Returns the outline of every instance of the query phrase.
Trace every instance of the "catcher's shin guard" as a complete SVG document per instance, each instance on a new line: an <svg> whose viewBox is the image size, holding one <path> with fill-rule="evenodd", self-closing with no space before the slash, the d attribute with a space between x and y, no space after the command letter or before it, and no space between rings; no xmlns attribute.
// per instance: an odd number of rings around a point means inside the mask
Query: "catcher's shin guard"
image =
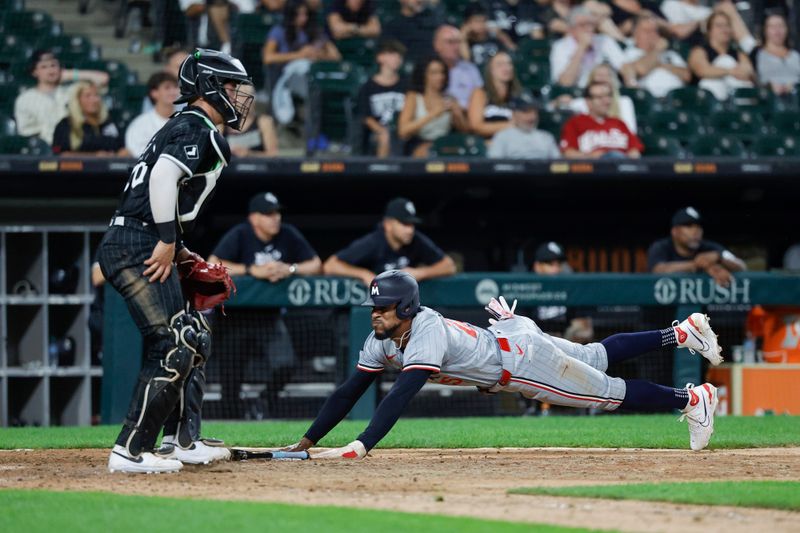
<svg viewBox="0 0 800 533"><path fill-rule="evenodd" d="M191 443L200 439L200 431L203 399L206 389L206 382L204 367L211 353L211 330L208 322L203 314L193 309L190 313L196 332L196 348L195 367L191 371L182 388L180 400L167 419L164 426L164 435L175 435L178 442L182 447L189 447Z"/></svg>
<svg viewBox="0 0 800 533"><path fill-rule="evenodd" d="M139 380L122 431L117 440L117 444L125 446L131 456L137 457L142 451L153 450L158 435L165 421L180 399L184 382L191 370L197 356L196 347L196 337L192 320L183 311L173 317L169 327L164 329L164 336L170 337L174 347L161 359L157 353L152 357L148 358L139 376Z"/></svg>

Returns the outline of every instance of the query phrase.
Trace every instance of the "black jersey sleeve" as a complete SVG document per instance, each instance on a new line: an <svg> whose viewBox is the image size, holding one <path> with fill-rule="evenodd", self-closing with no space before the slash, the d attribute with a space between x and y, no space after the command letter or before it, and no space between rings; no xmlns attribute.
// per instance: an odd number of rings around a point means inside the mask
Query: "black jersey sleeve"
<svg viewBox="0 0 800 533"><path fill-rule="evenodd" d="M417 231L415 237L416 256L415 260L424 265L432 265L444 258L445 254L442 249L437 246L431 239L421 232Z"/></svg>
<svg viewBox="0 0 800 533"><path fill-rule="evenodd" d="M317 254L301 232L295 227L284 223L283 228L286 232L290 240L290 254L288 258L290 263L301 262L313 259Z"/></svg>
<svg viewBox="0 0 800 533"><path fill-rule="evenodd" d="M212 254L217 257L223 260L239 263L244 262L241 256L242 252L241 242L243 238L243 233L241 230L241 225L237 225L226 232L213 250Z"/></svg>
<svg viewBox="0 0 800 533"><path fill-rule="evenodd" d="M669 245L668 239L660 239L653 243L648 250L648 270L652 271L655 266L660 263L670 262Z"/></svg>
<svg viewBox="0 0 800 533"><path fill-rule="evenodd" d="M375 238L375 233L373 232L354 241L345 248L335 254L338 259L352 265L368 268L373 268L374 258L376 257L378 244Z"/></svg>

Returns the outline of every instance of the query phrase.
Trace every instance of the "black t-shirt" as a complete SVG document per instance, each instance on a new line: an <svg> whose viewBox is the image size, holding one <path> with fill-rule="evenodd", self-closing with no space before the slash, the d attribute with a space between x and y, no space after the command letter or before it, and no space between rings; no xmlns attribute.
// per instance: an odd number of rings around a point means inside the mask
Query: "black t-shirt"
<svg viewBox="0 0 800 533"><path fill-rule="evenodd" d="M222 238L214 249L212 253L221 259L237 263L261 265L276 261L287 263L298 263L312 259L318 255L299 230L291 224L282 223L280 231L267 243L258 238L249 222L243 222L230 229Z"/></svg>
<svg viewBox="0 0 800 533"><path fill-rule="evenodd" d="M469 46L471 61L481 68L496 54L504 50L502 44L495 37L490 37L484 41L469 41Z"/></svg>
<svg viewBox="0 0 800 533"><path fill-rule="evenodd" d="M399 14L387 21L382 30L382 38L399 40L408 50L406 59L415 62L433 54L433 36L435 29L441 24L441 17L436 13L430 10L426 10L412 17L405 17Z"/></svg>
<svg viewBox="0 0 800 533"><path fill-rule="evenodd" d="M402 79L393 85L389 86L384 86L379 84L372 79L370 79L361 87L358 98L358 108L359 116L364 117L372 117L384 126L392 122L395 115L401 111L403 107L405 99L405 83Z"/></svg>
<svg viewBox="0 0 800 533"><path fill-rule="evenodd" d="M652 271L654 266L659 263L685 261L693 260L698 254L710 251L723 252L728 250L720 244L713 241L701 240L700 244L697 250L693 252L691 256L687 257L678 254L671 237L667 237L654 242L650 247L648 251L648 270Z"/></svg>
<svg viewBox="0 0 800 533"><path fill-rule="evenodd" d="M57 124L54 132L52 149L55 154L68 151L87 152L109 151L114 153L124 147L124 138L111 120L107 120L96 128L86 123L82 125L83 138L79 147L72 147L70 138L71 124L70 117L66 117Z"/></svg>
<svg viewBox="0 0 800 533"><path fill-rule="evenodd" d="M346 5L346 0L333 0L329 13L338 13L345 22L356 24L360 26L364 25L368 22L369 18L373 16L375 12L375 6L371 0L365 0L359 10L355 12L349 10Z"/></svg>
<svg viewBox="0 0 800 533"><path fill-rule="evenodd" d="M345 248L335 254L338 259L347 263L379 273L388 270L434 264L444 258L445 254L431 239L417 230L411 243L396 251L391 248L385 237L383 228L380 223L376 230L354 241Z"/></svg>
<svg viewBox="0 0 800 533"><path fill-rule="evenodd" d="M529 36L534 27L542 25L540 21L542 9L536 2L530 1L521 1L514 5L510 5L504 0L488 0L486 3L488 7L489 19L499 29L504 30L515 42L524 37Z"/></svg>
<svg viewBox="0 0 800 533"><path fill-rule="evenodd" d="M188 107L175 115L153 136L134 167L123 191L117 215L134 218L149 224L154 224L150 204L149 181L152 169L159 157L167 157L186 173L179 180L177 231L178 236L191 230L196 218L213 195L215 186L224 166L230 161L230 150L228 144L205 113L197 107Z"/></svg>

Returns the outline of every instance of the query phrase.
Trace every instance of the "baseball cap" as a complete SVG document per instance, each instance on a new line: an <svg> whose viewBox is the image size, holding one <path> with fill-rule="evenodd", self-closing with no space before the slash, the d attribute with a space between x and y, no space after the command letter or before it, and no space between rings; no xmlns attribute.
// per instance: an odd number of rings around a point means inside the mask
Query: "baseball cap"
<svg viewBox="0 0 800 533"><path fill-rule="evenodd" d="M509 108L513 111L520 111L537 110L541 107L539 102L532 96L526 93L523 93L511 99L509 103Z"/></svg>
<svg viewBox="0 0 800 533"><path fill-rule="evenodd" d="M675 212L672 218L672 227L678 226L695 224L702 225L702 219L700 213L693 207L689 206L689 207L682 208Z"/></svg>
<svg viewBox="0 0 800 533"><path fill-rule="evenodd" d="M48 49L39 49L34 51L30 58L28 62L28 72L31 73L33 72L41 61L50 60L58 60L58 59L54 52Z"/></svg>
<svg viewBox="0 0 800 533"><path fill-rule="evenodd" d="M550 241L542 244L536 249L534 260L538 262L565 261L566 257L562 246L554 241Z"/></svg>
<svg viewBox="0 0 800 533"><path fill-rule="evenodd" d="M270 192L263 192L255 195L250 199L249 206L249 213L256 213L269 214L276 211L280 211L282 208L276 196Z"/></svg>
<svg viewBox="0 0 800 533"><path fill-rule="evenodd" d="M385 213L385 218L394 218L405 224L418 224L422 222L422 219L418 217L415 206L408 198L399 197L390 201L387 205Z"/></svg>

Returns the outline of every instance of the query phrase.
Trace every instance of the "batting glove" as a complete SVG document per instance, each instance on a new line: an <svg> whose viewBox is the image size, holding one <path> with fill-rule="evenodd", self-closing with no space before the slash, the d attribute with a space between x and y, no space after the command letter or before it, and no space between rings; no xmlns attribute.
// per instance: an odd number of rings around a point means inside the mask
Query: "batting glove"
<svg viewBox="0 0 800 533"><path fill-rule="evenodd" d="M328 450L311 456L312 459L359 459L363 458L367 455L367 451L362 442L356 440L344 447Z"/></svg>
<svg viewBox="0 0 800 533"><path fill-rule="evenodd" d="M514 313L517 303L516 298L513 302L512 306L509 306L506 300L503 296L499 296L499 301L493 297L485 308L494 318L489 319L490 324L493 325L502 320L510 319L515 317Z"/></svg>

